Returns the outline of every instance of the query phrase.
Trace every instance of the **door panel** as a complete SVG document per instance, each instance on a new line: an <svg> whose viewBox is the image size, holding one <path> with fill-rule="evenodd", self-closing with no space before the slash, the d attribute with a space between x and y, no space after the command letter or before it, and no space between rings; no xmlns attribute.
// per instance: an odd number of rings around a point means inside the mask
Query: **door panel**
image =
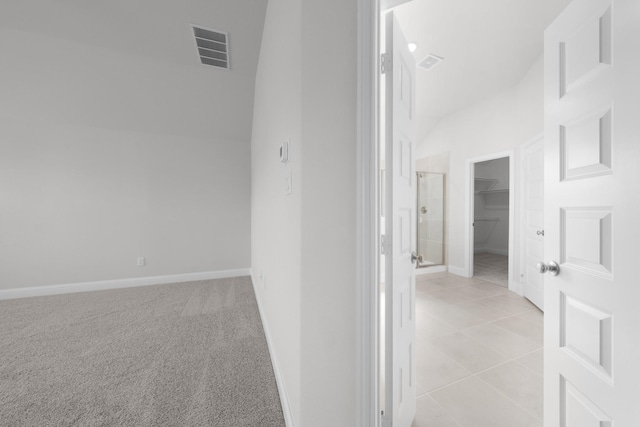
<svg viewBox="0 0 640 427"><path fill-rule="evenodd" d="M640 234L636 219L640 211L640 153L639 86L636 79L640 72L640 3L633 0L579 0L572 3L545 32L545 261L555 260L560 264L559 276L544 275L545 299L545 426L581 427L588 426L609 427L638 425L640 418L640 346L636 330L640 324L638 262Z"/></svg>
<svg viewBox="0 0 640 427"><path fill-rule="evenodd" d="M386 14L386 52L392 55L392 66L387 68L385 79L386 89L386 124L385 147L387 190L386 222L385 229L392 232L385 237L391 242L390 252L386 257L385 299L386 311L385 400L386 404L384 421L386 426L409 427L414 419L416 404L415 365L415 270L412 261L412 253L415 249L416 223L416 193L414 124L413 119L415 107L415 65L406 41L392 12Z"/></svg>

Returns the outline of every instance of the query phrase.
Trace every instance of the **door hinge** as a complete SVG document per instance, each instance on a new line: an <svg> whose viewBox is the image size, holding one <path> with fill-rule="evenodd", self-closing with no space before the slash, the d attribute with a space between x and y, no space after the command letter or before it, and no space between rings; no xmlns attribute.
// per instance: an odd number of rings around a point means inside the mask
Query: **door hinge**
<svg viewBox="0 0 640 427"><path fill-rule="evenodd" d="M391 421L387 415L386 417L384 411L381 411L381 426L384 427L390 427L391 425Z"/></svg>
<svg viewBox="0 0 640 427"><path fill-rule="evenodd" d="M385 74L388 70L390 70L392 66L392 55L389 53L382 53L381 56L381 64L380 68L381 70L381 74Z"/></svg>
<svg viewBox="0 0 640 427"><path fill-rule="evenodd" d="M390 240L387 235L381 235L381 254L384 255L390 255L391 253L391 244Z"/></svg>

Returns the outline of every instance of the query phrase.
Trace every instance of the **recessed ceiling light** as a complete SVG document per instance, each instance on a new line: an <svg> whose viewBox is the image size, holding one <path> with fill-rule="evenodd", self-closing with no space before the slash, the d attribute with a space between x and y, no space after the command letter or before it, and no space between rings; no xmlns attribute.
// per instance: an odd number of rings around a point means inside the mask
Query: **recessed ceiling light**
<svg viewBox="0 0 640 427"><path fill-rule="evenodd" d="M417 48L418 47L417 43L414 42L410 42L409 41L408 46L410 52L414 52Z"/></svg>

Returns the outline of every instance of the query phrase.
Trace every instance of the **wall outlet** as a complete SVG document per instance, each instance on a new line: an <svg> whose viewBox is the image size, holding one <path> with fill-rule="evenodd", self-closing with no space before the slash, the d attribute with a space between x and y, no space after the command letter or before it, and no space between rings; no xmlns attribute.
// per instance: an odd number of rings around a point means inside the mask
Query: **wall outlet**
<svg viewBox="0 0 640 427"><path fill-rule="evenodd" d="M137 266L144 266L146 262L145 257L138 257L137 260Z"/></svg>

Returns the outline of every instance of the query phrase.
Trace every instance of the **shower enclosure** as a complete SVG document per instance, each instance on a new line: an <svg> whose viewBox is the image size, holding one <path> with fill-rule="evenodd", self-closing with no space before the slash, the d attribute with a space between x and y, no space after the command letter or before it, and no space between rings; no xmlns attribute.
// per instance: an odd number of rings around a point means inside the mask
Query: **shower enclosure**
<svg viewBox="0 0 640 427"><path fill-rule="evenodd" d="M417 241L418 267L420 268L444 264L444 235L445 201L445 175L440 173L421 172L417 172Z"/></svg>

